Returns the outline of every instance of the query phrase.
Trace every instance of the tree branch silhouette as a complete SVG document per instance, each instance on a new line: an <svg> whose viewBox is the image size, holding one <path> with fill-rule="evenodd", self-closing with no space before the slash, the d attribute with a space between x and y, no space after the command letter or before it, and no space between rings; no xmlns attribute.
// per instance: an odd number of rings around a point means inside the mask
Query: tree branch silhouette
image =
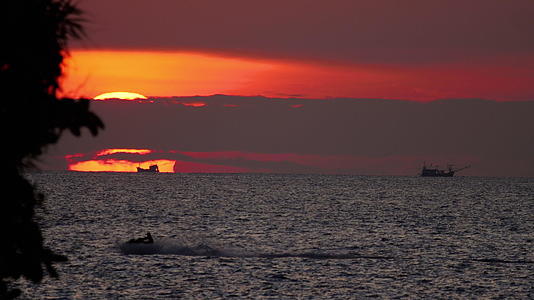
<svg viewBox="0 0 534 300"><path fill-rule="evenodd" d="M77 100L58 97L64 59L67 54L67 43L69 39L77 39L84 36L82 13L70 0L4 0L0 5L0 35L2 42L0 49L0 129L2 144L0 151L2 162L0 170L3 196L0 201L0 236L2 240L0 250L0 299L13 299L22 293L14 285L14 281L22 277L39 283L45 274L44 270L52 277L58 276L54 266L55 262L65 261L66 257L57 254L43 245L43 236L39 226L35 219L35 206L41 204L44 198L24 176L24 172L35 165L35 160L45 151L47 146L56 143L66 129L79 137L82 128L87 128L92 135L97 135L104 125L97 115L90 111L88 99Z"/></svg>

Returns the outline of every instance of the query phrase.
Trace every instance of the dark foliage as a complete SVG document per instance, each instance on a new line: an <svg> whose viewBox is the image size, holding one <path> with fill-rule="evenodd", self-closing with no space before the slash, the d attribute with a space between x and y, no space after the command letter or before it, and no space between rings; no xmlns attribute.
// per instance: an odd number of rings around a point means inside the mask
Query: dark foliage
<svg viewBox="0 0 534 300"><path fill-rule="evenodd" d="M66 41L71 38L80 38L83 34L80 17L82 13L68 0L1 0L0 7L0 136L2 143L0 150L1 163L0 167L2 194L0 201L0 299L10 299L19 295L20 291L12 287L13 281L23 277L34 282L40 282L44 275L44 269L51 277L58 277L52 263L67 260L64 256L58 255L43 246L43 237L35 218L34 208L41 203L43 198L23 176L25 169L33 166L35 161L49 145L57 142L64 130L69 130L75 135L80 135L82 127L86 127L95 136L103 126L99 118L89 110L89 100L57 99L60 90L59 79L62 74L62 65L66 52Z"/></svg>

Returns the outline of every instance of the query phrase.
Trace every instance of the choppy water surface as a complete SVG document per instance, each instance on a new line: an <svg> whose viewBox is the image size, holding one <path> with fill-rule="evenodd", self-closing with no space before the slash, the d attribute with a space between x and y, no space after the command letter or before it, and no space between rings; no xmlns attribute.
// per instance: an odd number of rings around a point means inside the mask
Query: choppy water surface
<svg viewBox="0 0 534 300"><path fill-rule="evenodd" d="M58 265L61 276L58 280L48 278L40 285L25 284L27 296L39 298L67 298L93 299L116 298L138 299L159 298L255 298L287 299L294 298L509 298L534 298L534 180L528 179L458 177L454 178L383 177L296 175L209 175L81 173L36 173L28 175L48 196L42 221L48 245L69 257L70 262ZM152 245L124 245L128 239L142 236L149 230L157 241Z"/></svg>

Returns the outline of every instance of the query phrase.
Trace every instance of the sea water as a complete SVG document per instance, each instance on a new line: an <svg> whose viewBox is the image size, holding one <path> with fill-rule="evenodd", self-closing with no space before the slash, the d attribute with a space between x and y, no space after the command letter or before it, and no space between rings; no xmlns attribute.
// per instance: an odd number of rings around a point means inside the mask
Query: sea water
<svg viewBox="0 0 534 300"><path fill-rule="evenodd" d="M19 280L28 298L71 299L215 299L219 298L258 299L477 298L534 299L534 180L526 178L490 178L468 177L438 178L361 176L246 174L163 174L43 172L29 174L28 178L48 197L39 214L47 246L69 257L69 262L58 264L59 279L46 278L40 285ZM155 244L137 245L124 243L132 238L142 237L149 231L155 239Z"/></svg>

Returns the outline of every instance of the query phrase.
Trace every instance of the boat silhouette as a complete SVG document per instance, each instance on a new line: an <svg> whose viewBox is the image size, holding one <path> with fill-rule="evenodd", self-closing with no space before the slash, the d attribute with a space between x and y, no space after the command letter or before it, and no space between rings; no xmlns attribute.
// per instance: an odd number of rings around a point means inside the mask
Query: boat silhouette
<svg viewBox="0 0 534 300"><path fill-rule="evenodd" d="M157 164L153 165L152 165L147 169L139 167L137 167L137 172L148 172L155 173L159 172L159 169Z"/></svg>
<svg viewBox="0 0 534 300"><path fill-rule="evenodd" d="M453 177L456 172L466 169L470 167L470 165L457 169L453 169L453 165L451 164L448 165L446 170L442 169L439 169L437 165L433 167L431 163L427 168L426 163L424 163L422 169L420 176L423 177Z"/></svg>

